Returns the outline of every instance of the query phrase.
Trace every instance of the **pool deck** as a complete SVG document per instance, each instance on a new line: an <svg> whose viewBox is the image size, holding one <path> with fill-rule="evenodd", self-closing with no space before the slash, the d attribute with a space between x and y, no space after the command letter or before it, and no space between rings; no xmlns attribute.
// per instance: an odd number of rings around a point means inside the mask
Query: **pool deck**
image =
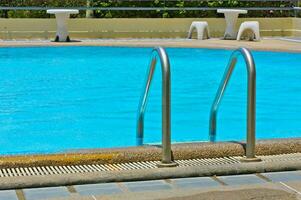
<svg viewBox="0 0 301 200"><path fill-rule="evenodd" d="M209 199L220 200L228 199L235 200L289 200L297 200L301 198L301 171L290 171L288 172L262 173L233 176L215 176L188 178L166 179L147 181L140 181L92 184L50 187L34 188L22 188L15 190L6 190L0 191L0 199L11 200L39 200L43 199L54 200L120 200L126 199L135 200L149 200L153 199L168 200L211 200Z"/></svg>
<svg viewBox="0 0 301 200"><path fill-rule="evenodd" d="M199 40L177 39L100 39L92 40L86 39L78 40L74 42L66 43L60 43L54 42L47 40L22 40L0 41L0 47L33 46L114 46L147 47L161 46L166 47L195 48L210 48L231 49L235 49L240 47L244 47L255 50L272 51L282 51L297 52L301 52L301 40L297 39L281 38L264 38L258 42L244 41L228 40L224 40L217 38L213 38L208 40Z"/></svg>

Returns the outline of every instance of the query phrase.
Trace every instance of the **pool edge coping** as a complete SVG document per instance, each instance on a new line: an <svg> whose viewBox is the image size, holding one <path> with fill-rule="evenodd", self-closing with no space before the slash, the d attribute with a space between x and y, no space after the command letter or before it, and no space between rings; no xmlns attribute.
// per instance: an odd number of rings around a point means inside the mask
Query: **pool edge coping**
<svg viewBox="0 0 301 200"><path fill-rule="evenodd" d="M97 164L111 164L144 161L156 161L161 160L161 154L162 150L159 145L143 145L145 146L119 148L97 149L85 149L74 151L68 151L60 153L52 154L19 155L7 156L0 156L0 168L32 167L52 165L56 166L65 165ZM172 152L174 160L197 159L214 158L234 156L244 156L245 152L245 142L233 141L231 142L218 142L214 143L206 142L184 143L174 144L172 146ZM256 144L256 156L267 155L274 155L296 153L301 153L301 138L290 138L287 139L258 140Z"/></svg>
<svg viewBox="0 0 301 200"><path fill-rule="evenodd" d="M59 43L48 40L35 40L29 41L25 40L17 41L0 41L0 47L66 47L94 47L141 47L139 48L147 47L151 47L160 46L170 48L197 48L220 49L224 49L231 50L236 49L240 47L244 47L248 48L252 50L264 51L281 52L292 52L299 53L301 52L300 43L289 41L283 40L280 38L263 38L260 42L228 40L223 40L219 38L214 38L207 40L201 40L173 39L161 39L155 38L141 39L129 38L127 39L110 39L88 40L83 39L81 42Z"/></svg>

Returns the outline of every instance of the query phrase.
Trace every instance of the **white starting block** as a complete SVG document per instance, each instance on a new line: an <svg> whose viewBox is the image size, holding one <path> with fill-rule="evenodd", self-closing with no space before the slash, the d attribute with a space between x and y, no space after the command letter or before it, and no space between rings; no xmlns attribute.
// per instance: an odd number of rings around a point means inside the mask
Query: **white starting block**
<svg viewBox="0 0 301 200"><path fill-rule="evenodd" d="M46 11L49 14L55 14L56 18L57 25L57 29L55 41L58 42L70 42L70 39L67 27L67 19L69 19L71 13L72 14L78 14L79 12L79 10L65 9L51 9Z"/></svg>
<svg viewBox="0 0 301 200"><path fill-rule="evenodd" d="M188 39L191 39L192 38L192 34L195 29L197 32L197 39L200 40L209 39L210 35L209 34L209 28L208 23L203 21L201 22L194 21L191 25L189 31L188 35Z"/></svg>
<svg viewBox="0 0 301 200"><path fill-rule="evenodd" d="M240 40L242 35L246 30L251 31L251 35L252 34L249 39L253 41L253 40L258 41L260 40L259 23L260 22L254 21L245 21L247 22L243 22L240 26L239 31L237 36L237 40Z"/></svg>

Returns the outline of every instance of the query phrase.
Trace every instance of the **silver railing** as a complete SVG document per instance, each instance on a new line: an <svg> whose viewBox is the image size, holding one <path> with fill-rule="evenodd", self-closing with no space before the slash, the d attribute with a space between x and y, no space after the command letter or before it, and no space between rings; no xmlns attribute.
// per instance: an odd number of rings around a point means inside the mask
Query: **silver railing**
<svg viewBox="0 0 301 200"><path fill-rule="evenodd" d="M211 142L215 141L216 137L216 124L217 112L220 104L228 83L230 79L235 66L237 62L238 57L241 53L245 61L247 69L248 86L247 88L248 92L247 97L247 129L246 154L245 161L259 161L260 159L255 157L255 140L256 140L255 136L256 100L256 72L255 63L253 57L251 53L248 49L244 48L239 48L232 53L231 57L220 84L216 95L211 108L210 115L209 134Z"/></svg>
<svg viewBox="0 0 301 200"><path fill-rule="evenodd" d="M170 2L176 2L179 0L160 0L156 3L161 6L149 6L145 7L136 5L136 3L147 2L153 2L153 0L110 0L112 1L105 0L101 2L111 2L109 3L119 2L120 3L125 2L129 3L128 6L117 6L111 5L107 7L99 5L98 1L90 0L74 2L72 6L65 6L61 7L47 6L52 1L45 1L46 6L42 4L35 3L35 5L32 5L32 2L28 2L26 5L26 1L21 2L23 6L16 6L16 2L9 0L0 3L0 10L29 10L33 11L37 10L60 9L74 9L90 11L96 10L97 11L211 11L230 7L223 7L199 6L191 6L193 7L185 6L169 5ZM231 7L236 9L242 9L252 11L294 11L294 7L300 6L299 5L300 0L265 0L264 2L282 2L287 4L283 6L271 6L249 7ZM196 3L210 2L214 2L217 0L183 0L181 1L189 3L193 2ZM262 0L238 0L241 2L263 2ZM228 2L228 0L220 0L220 2ZM93 5L96 1L96 5ZM33 6L25 6L27 5L31 5Z"/></svg>
<svg viewBox="0 0 301 200"><path fill-rule="evenodd" d="M169 59L167 54L163 47L157 47L153 49L151 59L150 65L147 72L147 77L140 101L138 109L137 128L137 145L143 145L144 141L144 117L148 98L149 92L155 69L156 65L158 59L160 59L161 64L162 78L162 160L159 166L162 167L167 167L176 166L177 164L173 162L171 149L171 85L170 64Z"/></svg>
<svg viewBox="0 0 301 200"><path fill-rule="evenodd" d="M33 6L24 6L14 7L0 6L0 10L20 10L39 11L51 9L68 9L87 10L108 11L213 11L219 9L229 9L229 7L55 7L51 6L47 7ZM264 11L268 10L279 11L293 11L295 7L231 7L234 9L241 9L251 11Z"/></svg>

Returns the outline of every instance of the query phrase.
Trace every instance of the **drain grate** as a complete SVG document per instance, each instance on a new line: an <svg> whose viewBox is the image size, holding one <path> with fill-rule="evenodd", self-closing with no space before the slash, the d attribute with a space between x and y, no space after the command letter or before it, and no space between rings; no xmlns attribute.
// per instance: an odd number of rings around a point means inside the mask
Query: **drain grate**
<svg viewBox="0 0 301 200"><path fill-rule="evenodd" d="M160 163L158 162L160 161L148 161L144 162L127 163L117 164L103 164L81 165L59 166L54 166L32 167L9 168L0 169L0 177L6 177L27 176L38 176L49 175L60 174L83 173L95 172L116 171L129 170L144 169L148 169L157 168L156 164Z"/></svg>
<svg viewBox="0 0 301 200"><path fill-rule="evenodd" d="M266 162L273 162L284 161L288 161L301 160L301 153L294 153L290 154L286 154L274 155L264 156L260 156L261 159Z"/></svg>
<svg viewBox="0 0 301 200"><path fill-rule="evenodd" d="M157 168L157 164L161 161L145 161L141 162L124 163L114 164L101 164L81 165L59 166L28 167L12 168L8 168L0 169L0 177L9 177L32 176L58 175L63 174L85 173L94 172L119 171L126 170L133 170L152 169ZM177 167L201 166L224 165L232 164L236 164L240 163L240 157L225 157L221 158L201 159L179 160L175 161L180 165ZM301 160L301 153L295 153L293 154L286 154L270 156L260 156L263 162L269 162L288 161Z"/></svg>

